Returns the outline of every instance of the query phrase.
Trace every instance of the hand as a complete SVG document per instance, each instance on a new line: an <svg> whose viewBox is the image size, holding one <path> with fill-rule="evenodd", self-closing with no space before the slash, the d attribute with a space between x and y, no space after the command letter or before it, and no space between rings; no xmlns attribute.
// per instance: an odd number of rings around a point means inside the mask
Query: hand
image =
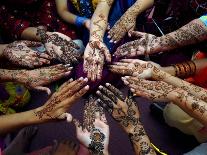
<svg viewBox="0 0 207 155"><path fill-rule="evenodd" d="M69 116L72 117L67 112L72 105L79 99L89 90L89 86L87 85L86 87L86 84L88 80L87 79L79 78L78 80L74 81L70 81L66 82L59 88L57 92L55 92L45 104L41 107L36 109L34 112L38 118L44 120L63 119L67 118L67 120Z"/></svg>
<svg viewBox="0 0 207 155"><path fill-rule="evenodd" d="M84 26L90 31L91 20L89 19L84 22Z"/></svg>
<svg viewBox="0 0 207 155"><path fill-rule="evenodd" d="M92 40L94 41L90 41L87 46L84 53L84 72L87 73L87 77L93 81L95 81L97 79L101 79L102 75L102 72L104 64L105 58L107 62L111 62L111 56L108 49L104 43L100 41L96 40Z"/></svg>
<svg viewBox="0 0 207 155"><path fill-rule="evenodd" d="M148 62L137 59L123 59L119 62L116 62L109 66L110 67L109 70L115 73L123 75L127 75L137 77L146 79L151 78L153 78L154 72L158 72L161 67L160 66L160 65L153 62Z"/></svg>
<svg viewBox="0 0 207 155"><path fill-rule="evenodd" d="M132 98L132 96L126 97L123 96L122 92L121 92L116 88L110 84L109 85L107 82L106 87L100 86L98 91L95 93L97 94L99 98L98 103L99 101L100 105L104 107L112 116L122 127L127 133L131 132L135 128L139 121L140 116L138 108L136 105L136 103Z"/></svg>
<svg viewBox="0 0 207 155"><path fill-rule="evenodd" d="M160 81L150 81L142 79L135 77L123 77L122 79L126 85L130 87L132 92L137 96L141 96L149 99L153 101L160 102L168 102L169 100L170 95L176 90L176 87L164 82Z"/></svg>
<svg viewBox="0 0 207 155"><path fill-rule="evenodd" d="M110 42L112 42L116 43L122 39L128 32L134 30L136 25L136 17L134 13L133 12L133 11L128 10L115 24L110 30L108 33L108 38L112 39L111 40Z"/></svg>
<svg viewBox="0 0 207 155"><path fill-rule="evenodd" d="M129 36L132 37L132 36L138 38L137 40L129 42L119 47L114 54L115 56L120 57L131 57L143 55L148 55L154 53L159 52L159 48L158 50L157 48L159 44L158 37L157 37L154 35L141 32L135 31L133 31L129 33Z"/></svg>
<svg viewBox="0 0 207 155"><path fill-rule="evenodd" d="M91 98L90 97L89 102L86 103L84 109L84 117L83 126L80 124L78 120L74 119L73 120L74 125L75 123L76 128L76 132L78 140L86 147L93 153L91 154L99 154L97 155L104 154L108 154L109 134L109 127L106 120L105 115L103 112L103 109L97 105L96 100L95 98Z"/></svg>
<svg viewBox="0 0 207 155"><path fill-rule="evenodd" d="M38 52L31 49L30 47L35 47L41 45L41 43L30 41L16 41L12 43L11 43L5 48L3 52L3 56L7 59L13 64L21 67L25 67L32 68L41 66L45 64L50 64L51 57L47 54L43 53L38 53Z"/></svg>
<svg viewBox="0 0 207 155"><path fill-rule="evenodd" d="M38 69L30 70L26 71L24 70L20 70L18 75L17 76L17 81L23 84L28 88L31 89L35 89L45 91L49 94L51 94L51 92L49 88L45 87L43 87L43 85L47 85L51 83L64 77L66 77L71 73L72 67L68 68L68 66L65 66L61 64L60 65L56 65L48 67L46 67Z"/></svg>
<svg viewBox="0 0 207 155"><path fill-rule="evenodd" d="M69 37L63 34L56 32L46 32L45 28L43 27L38 27L37 30L37 36L39 36L44 44L45 44L45 47L49 55L53 57L54 58L58 59L65 64L69 64L72 65L73 63L77 63L81 56L79 52L78 53L79 46L74 43Z"/></svg>

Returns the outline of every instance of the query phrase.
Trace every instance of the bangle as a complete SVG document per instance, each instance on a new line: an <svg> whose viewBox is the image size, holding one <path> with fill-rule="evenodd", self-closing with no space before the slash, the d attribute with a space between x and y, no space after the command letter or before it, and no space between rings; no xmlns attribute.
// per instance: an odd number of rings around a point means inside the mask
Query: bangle
<svg viewBox="0 0 207 155"><path fill-rule="evenodd" d="M175 69L175 76L184 78L195 74L196 72L196 66L194 62L193 61L189 61L187 62L186 62L178 64L173 65L173 66Z"/></svg>
<svg viewBox="0 0 207 155"><path fill-rule="evenodd" d="M83 26L86 20L88 20L88 18L84 17L80 17L78 15L75 21L75 25L79 27Z"/></svg>

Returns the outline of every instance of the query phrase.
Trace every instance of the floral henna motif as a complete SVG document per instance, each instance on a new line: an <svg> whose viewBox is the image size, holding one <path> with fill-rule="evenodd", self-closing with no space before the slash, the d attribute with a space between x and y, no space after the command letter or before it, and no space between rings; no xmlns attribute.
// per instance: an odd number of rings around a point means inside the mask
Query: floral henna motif
<svg viewBox="0 0 207 155"><path fill-rule="evenodd" d="M81 57L80 53L76 50L79 49L78 45L77 45L68 37L60 33L55 32L49 33L46 32L46 29L42 28L43 27L38 27L37 29L37 33L36 35L40 37L42 42L45 44L47 51L53 58L57 58L58 59L66 64L70 64L71 65L78 62L78 61ZM56 51L59 50L59 52Z"/></svg>
<svg viewBox="0 0 207 155"><path fill-rule="evenodd" d="M125 98L121 92L116 88L110 84L106 84L106 87L101 86L99 87L99 91L96 92L100 99L97 101L101 104L112 116L124 129L128 134L131 141L134 145L135 149L139 151L139 154L143 154L147 153L151 154L155 154L155 153L149 141L145 131L140 120L139 111L137 106L136 103L131 95L130 96ZM110 92L110 95L107 94Z"/></svg>

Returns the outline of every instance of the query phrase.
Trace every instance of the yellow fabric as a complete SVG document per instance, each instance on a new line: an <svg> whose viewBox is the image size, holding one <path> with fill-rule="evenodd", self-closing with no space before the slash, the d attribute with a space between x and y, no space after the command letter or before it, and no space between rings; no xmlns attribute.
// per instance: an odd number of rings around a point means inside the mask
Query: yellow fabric
<svg viewBox="0 0 207 155"><path fill-rule="evenodd" d="M193 135L199 142L205 142L207 139L207 134L202 134L198 131L203 128L203 125L195 119L190 116L179 107L176 105L172 103L168 103L170 104L167 104L164 110L164 111L163 115L166 122L169 126L174 127L178 129L184 133L189 135Z"/></svg>

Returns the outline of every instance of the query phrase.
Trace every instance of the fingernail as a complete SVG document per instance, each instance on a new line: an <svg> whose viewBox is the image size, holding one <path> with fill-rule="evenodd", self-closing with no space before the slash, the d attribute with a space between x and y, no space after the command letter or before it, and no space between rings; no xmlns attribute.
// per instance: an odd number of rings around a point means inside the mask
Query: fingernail
<svg viewBox="0 0 207 155"><path fill-rule="evenodd" d="M110 84L108 83L104 84L107 86L110 86Z"/></svg>
<svg viewBox="0 0 207 155"><path fill-rule="evenodd" d="M87 82L88 80L88 78L85 78L84 81Z"/></svg>
<svg viewBox="0 0 207 155"><path fill-rule="evenodd" d="M89 85L87 85L83 88L87 90L89 89Z"/></svg>
<svg viewBox="0 0 207 155"><path fill-rule="evenodd" d="M84 79L85 78L81 77L78 79L79 81Z"/></svg>
<svg viewBox="0 0 207 155"><path fill-rule="evenodd" d="M124 84L128 85L130 83L128 81L124 81Z"/></svg>
<svg viewBox="0 0 207 155"><path fill-rule="evenodd" d="M101 102L100 98L99 100L98 98L97 102Z"/></svg>
<svg viewBox="0 0 207 155"><path fill-rule="evenodd" d="M100 94L100 91L96 91L96 94Z"/></svg>
<svg viewBox="0 0 207 155"><path fill-rule="evenodd" d="M114 41L115 45L117 42L118 41Z"/></svg>
<svg viewBox="0 0 207 155"><path fill-rule="evenodd" d="M133 92L134 94L135 90L136 89L131 88L131 90L130 88L131 92Z"/></svg>
<svg viewBox="0 0 207 155"><path fill-rule="evenodd" d="M121 78L124 82L126 79L125 77L121 77Z"/></svg>
<svg viewBox="0 0 207 155"><path fill-rule="evenodd" d="M66 72L65 71L65 75L68 75L72 72L70 71Z"/></svg>
<svg viewBox="0 0 207 155"><path fill-rule="evenodd" d="M108 34L107 38L110 39L111 38Z"/></svg>
<svg viewBox="0 0 207 155"><path fill-rule="evenodd" d="M113 43L113 40L108 41L111 43Z"/></svg>
<svg viewBox="0 0 207 155"><path fill-rule="evenodd" d="M73 68L74 67L69 67L68 70L72 70Z"/></svg>
<svg viewBox="0 0 207 155"><path fill-rule="evenodd" d="M128 77L130 76L125 76L126 79L130 78Z"/></svg>
<svg viewBox="0 0 207 155"><path fill-rule="evenodd" d="M66 65L63 66L65 67L70 67L71 65L70 64L66 64Z"/></svg>
<svg viewBox="0 0 207 155"><path fill-rule="evenodd" d="M98 88L102 89L103 87L101 84Z"/></svg>
<svg viewBox="0 0 207 155"><path fill-rule="evenodd" d="M69 82L72 82L73 80L73 78L69 79Z"/></svg>

